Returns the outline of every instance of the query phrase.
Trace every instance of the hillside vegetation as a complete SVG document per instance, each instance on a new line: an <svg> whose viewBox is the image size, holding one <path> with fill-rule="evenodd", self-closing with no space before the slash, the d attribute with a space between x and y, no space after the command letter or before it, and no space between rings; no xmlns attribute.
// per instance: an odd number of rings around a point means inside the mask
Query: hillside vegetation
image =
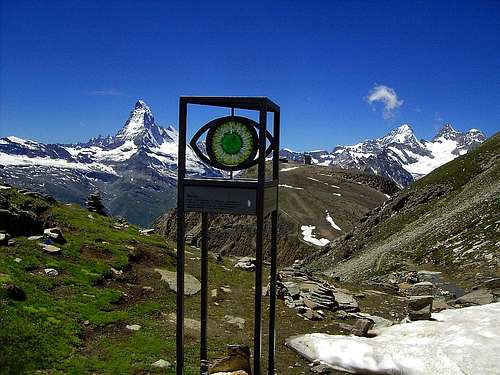
<svg viewBox="0 0 500 375"><path fill-rule="evenodd" d="M448 269L455 277L471 284L476 280L499 274L500 260L500 223L498 214L500 210L500 134L496 134L476 149L444 165L397 194L382 206L369 213L355 229L332 244L332 248L322 254L312 257L310 268L347 280L363 280L395 270L411 269L418 265L436 266L444 270Z"/></svg>

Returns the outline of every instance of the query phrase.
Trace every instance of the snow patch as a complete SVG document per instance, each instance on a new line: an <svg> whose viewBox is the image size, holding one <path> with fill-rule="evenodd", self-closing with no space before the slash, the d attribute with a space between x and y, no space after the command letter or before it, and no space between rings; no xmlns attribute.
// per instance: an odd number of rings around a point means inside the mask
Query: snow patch
<svg viewBox="0 0 500 375"><path fill-rule="evenodd" d="M329 210L325 210L326 214L326 218L327 222L329 222L333 228L339 231L341 231L341 229L334 221L330 215L328 211Z"/></svg>
<svg viewBox="0 0 500 375"><path fill-rule="evenodd" d="M293 189L300 190L304 190L304 188L298 187L293 186L284 184L279 184L279 187L281 187Z"/></svg>
<svg viewBox="0 0 500 375"><path fill-rule="evenodd" d="M331 241L325 238L318 239L313 232L316 228L315 226L311 225L302 225L301 228L302 233L304 241L311 243L315 245L323 247L329 243Z"/></svg>
<svg viewBox="0 0 500 375"><path fill-rule="evenodd" d="M287 340L287 345L309 360L317 360L338 370L345 371L355 374L386 374L429 375L500 374L497 364L500 360L500 326L497 321L500 311L500 303L444 311L432 314L435 321L420 321L392 326L379 329L380 334L374 338L333 335L314 333L293 337Z"/></svg>
<svg viewBox="0 0 500 375"><path fill-rule="evenodd" d="M284 172L294 170L300 168L298 167L287 167L289 168L284 168L280 170L280 172Z"/></svg>

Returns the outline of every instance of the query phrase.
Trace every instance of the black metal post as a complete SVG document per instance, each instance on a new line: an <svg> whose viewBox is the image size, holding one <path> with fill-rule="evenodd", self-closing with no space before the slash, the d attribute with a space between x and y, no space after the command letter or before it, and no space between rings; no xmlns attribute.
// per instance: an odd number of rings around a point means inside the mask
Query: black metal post
<svg viewBox="0 0 500 375"><path fill-rule="evenodd" d="M201 243L201 332L200 355L200 360L201 364L200 369L200 375L208 375L208 362L207 339L208 309L208 213L204 212L201 215L202 228L201 237L202 242Z"/></svg>
<svg viewBox="0 0 500 375"><path fill-rule="evenodd" d="M271 218L271 253L270 286L269 293L270 297L269 320L269 336L268 359L268 374L274 375L275 371L275 353L276 331L275 327L276 311L276 293L277 271L277 244L278 206L272 213ZM273 152L273 180L279 180L279 148L280 126L280 112L274 112L273 125L273 137L275 142ZM279 187L276 191L276 202L279 207Z"/></svg>
<svg viewBox="0 0 500 375"><path fill-rule="evenodd" d="M177 195L177 294L176 299L177 307L176 330L176 375L183 375L184 363L184 269L185 255L184 251L185 239L185 233L184 222L185 218L184 207L184 180L186 172L186 165L185 161L186 149L186 132L187 110L187 104L181 97L179 105L179 137Z"/></svg>
<svg viewBox="0 0 500 375"><path fill-rule="evenodd" d="M258 170L256 209L257 222L256 233L256 262L255 285L255 303L254 326L254 375L260 375L261 371L261 336L262 314L262 279L263 257L263 243L264 221L264 194L265 172L266 133L267 111L262 103L259 115L259 137Z"/></svg>

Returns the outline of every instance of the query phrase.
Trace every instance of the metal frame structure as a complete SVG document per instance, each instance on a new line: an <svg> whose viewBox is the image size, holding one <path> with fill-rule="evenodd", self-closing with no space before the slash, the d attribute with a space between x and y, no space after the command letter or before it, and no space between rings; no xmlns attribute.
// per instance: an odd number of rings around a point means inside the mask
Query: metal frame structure
<svg viewBox="0 0 500 375"><path fill-rule="evenodd" d="M201 257L201 311L200 374L208 374L207 328L208 316L208 213L239 213L255 215L257 219L256 246L255 296L253 362L253 375L260 375L262 370L262 356L261 352L263 260L264 222L267 215L271 215L271 246L269 331L268 374L275 374L275 323L277 260L278 189L279 173L280 107L265 97L205 97L181 96L179 103L179 138L177 196L177 306L176 357L177 375L184 375L184 323L185 212L201 212L202 226ZM259 111L258 131L257 180L216 179L204 178L186 178L186 141L188 105L198 105L223 107L233 110L238 109ZM231 195L234 191L236 200L244 196L245 202L240 208L236 205L220 206L197 202L191 197L201 190L214 194ZM266 180L265 161L267 154L272 151L272 180ZM267 113L273 114L273 134L267 131ZM266 145L268 139L271 144L268 149ZM193 138L200 135L199 130Z"/></svg>

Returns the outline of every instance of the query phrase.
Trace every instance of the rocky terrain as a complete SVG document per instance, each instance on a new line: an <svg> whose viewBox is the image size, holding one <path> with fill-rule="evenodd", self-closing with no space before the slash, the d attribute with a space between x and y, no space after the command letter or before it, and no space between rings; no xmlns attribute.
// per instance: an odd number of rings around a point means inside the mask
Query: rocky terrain
<svg viewBox="0 0 500 375"><path fill-rule="evenodd" d="M370 212L357 227L335 242L324 254L312 256L311 267L332 276L347 280L367 280L371 277L386 274L391 270L410 269L428 264L441 270L448 269L464 282L475 283L482 279L498 275L500 268L500 223L497 216L500 211L500 135L497 134L473 151L446 164L395 195L382 206Z"/></svg>
<svg viewBox="0 0 500 375"><path fill-rule="evenodd" d="M125 221L83 209L77 205L57 203L53 198L2 184L0 194L0 373L175 373L175 245L150 229L142 229ZM355 237L359 227L332 240L332 247L322 247L329 255L309 264L300 260L280 269L278 283L277 326L277 372L281 374L330 373L345 373L321 362L308 363L310 358L297 355L297 341L292 339L316 332L343 337L373 337L402 321L427 320L432 312L493 303L500 299L499 280L489 262L481 263L482 273L477 275L480 259L471 260L475 278L460 277L455 270L464 270L460 263L416 262L404 269L391 271L390 262L383 261L376 275L361 271L362 277L352 277L355 273L337 274L332 271L339 243ZM209 264L209 357L214 370L227 368L237 352L240 374L252 357L245 347L252 347L254 259L211 253ZM498 136L465 157L421 180L415 188L425 191L395 204L400 197L409 196L409 190L398 193L383 205L393 207L390 216L400 215L396 209L402 204L407 211L438 199L443 201L451 190L458 196L463 186L474 190L473 181L478 178L483 186L486 202L497 180ZM187 374L199 373L198 347L200 303L199 290L200 250L189 244L186 248L186 342ZM343 193L347 188L383 201L387 199L380 191L357 184L355 176L346 181L335 175L326 176L321 180L308 174L323 168L299 166L282 174L296 172L288 184L316 183L321 187L316 196L338 190L330 185L337 184ZM493 232L488 232L489 214L484 205L471 235L484 236L484 241L497 241L498 225L493 224ZM388 221L383 208L371 210L364 221L374 228L374 214L383 222ZM437 181L446 188L426 188ZM324 262L326 272L313 272ZM268 310L268 300L265 296L264 311ZM485 245L476 255L490 249ZM265 332L263 339L265 353L267 336ZM321 249L307 245L307 249Z"/></svg>
<svg viewBox="0 0 500 375"><path fill-rule="evenodd" d="M391 179L401 187L407 186L412 182L429 173L436 168L473 149L483 142L486 138L482 132L476 129L472 129L466 132L458 132L450 124L446 124L431 141L418 140L410 125L404 124L380 138L372 140L367 140L357 144L348 146L338 146L330 152L321 150L308 152L312 157L312 162L319 165L332 166L347 169L356 169L382 176ZM280 156L299 162L303 162L304 154L287 149L280 150Z"/></svg>
<svg viewBox="0 0 500 375"><path fill-rule="evenodd" d="M379 206L398 190L393 182L384 178L355 171L351 172L313 165L309 166L291 163L281 164L280 181L280 215L278 237L280 251L278 255L280 264L291 264L294 260L306 257L329 244L333 240L342 236L349 231L372 209ZM218 214L210 219L210 236L209 240L211 249L224 255L255 255L255 218L243 216L235 217ZM175 241L176 231L176 210L172 210L155 221L155 228L170 239ZM196 245L200 240L201 223L199 214L189 212L186 219L186 232L189 243ZM270 222L265 222L266 238L270 238ZM269 252L269 241L265 241L265 254ZM246 176L251 176L254 171L250 170Z"/></svg>

